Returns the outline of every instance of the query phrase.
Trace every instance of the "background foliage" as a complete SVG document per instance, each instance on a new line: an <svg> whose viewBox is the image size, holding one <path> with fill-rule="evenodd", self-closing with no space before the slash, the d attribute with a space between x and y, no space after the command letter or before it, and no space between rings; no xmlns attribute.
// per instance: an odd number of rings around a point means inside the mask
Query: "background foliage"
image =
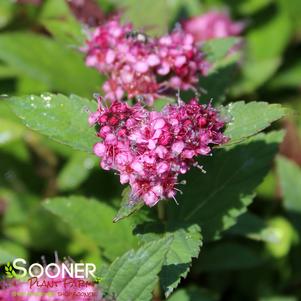
<svg viewBox="0 0 301 301"><path fill-rule="evenodd" d="M0 264L4 264L16 257L23 257L34 263L44 254L49 262L53 261L54 251L58 251L60 257L70 256L76 260L94 262L104 280L101 284L103 289L118 296L117 300L163 300L164 295L173 301L253 300L266 301L296 301L301 299L301 142L300 95L301 79L301 4L299 0L205 0L137 1L97 0L98 14L83 13L76 17L63 0L46 0L37 5L1 0L0 7ZM233 38L208 42L204 48L214 66L209 76L200 81L200 86L209 92L201 98L207 101L212 97L215 105L223 105L224 114L234 117L225 132L232 138L229 144L215 151L214 156L201 161L208 174L193 170L186 176L188 183L178 197L179 207L170 201L163 207L148 209L125 206L128 190L123 191L117 177L100 169L97 160L90 152L96 140L93 129L88 127L86 122L89 110L94 111L97 103L90 101L93 92L99 92L103 79L96 71L85 67L83 56L78 50L84 40L84 29L78 18L96 22L119 7L126 8L123 18L146 30L150 34L159 34L171 29L178 20L199 14L213 8L227 9L235 19L247 21L242 57L224 57L233 44ZM286 114L285 118L271 126L268 132L257 134ZM292 109L286 111L280 104ZM135 209L141 209L128 217Z"/></svg>

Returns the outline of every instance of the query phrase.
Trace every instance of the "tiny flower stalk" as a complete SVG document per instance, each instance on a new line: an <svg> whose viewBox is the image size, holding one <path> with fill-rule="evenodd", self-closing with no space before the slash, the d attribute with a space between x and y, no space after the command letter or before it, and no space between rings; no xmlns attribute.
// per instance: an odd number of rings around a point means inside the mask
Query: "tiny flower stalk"
<svg viewBox="0 0 301 301"><path fill-rule="evenodd" d="M154 206L162 199L176 199L177 192L182 192L176 187L179 185L178 176L187 173L191 167L197 166L202 170L197 161L198 156L207 156L211 154L212 146L224 144L229 140L222 132L225 125L217 110L213 108L211 104L201 106L196 98L192 99L187 104L180 100L175 104L165 106L161 112L149 111L139 103L131 106L127 103L116 100L107 105L102 98L98 96L98 110L90 114L89 121L90 125L96 125L97 134L101 141L94 145L94 153L101 158L100 166L105 170L113 170L118 173L122 184L129 184L131 188L130 201L134 203L142 200L148 206Z"/></svg>
<svg viewBox="0 0 301 301"><path fill-rule="evenodd" d="M158 217L160 221L164 222L166 217L165 214L165 206L163 205L166 205L162 202L159 202L158 205L157 210L158 208Z"/></svg>

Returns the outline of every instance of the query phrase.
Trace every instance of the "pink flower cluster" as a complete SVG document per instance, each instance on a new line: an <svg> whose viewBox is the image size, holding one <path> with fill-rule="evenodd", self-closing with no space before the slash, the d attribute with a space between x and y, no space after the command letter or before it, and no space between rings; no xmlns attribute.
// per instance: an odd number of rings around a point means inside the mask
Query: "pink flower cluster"
<svg viewBox="0 0 301 301"><path fill-rule="evenodd" d="M213 10L206 13L202 15L194 17L182 23L183 28L186 32L191 34L197 42L201 42L217 38L222 38L230 36L237 36L241 33L245 26L245 23L241 22L236 22L232 21L228 13L220 11Z"/></svg>
<svg viewBox="0 0 301 301"><path fill-rule="evenodd" d="M118 101L112 102L108 108L99 97L99 106L97 112L91 114L89 120L90 124L98 125L99 129L98 135L103 141L95 144L94 153L101 158L101 167L106 170L112 169L119 172L121 184L129 183L132 189L130 201L135 202L142 199L147 206L154 206L160 199L175 198L178 181L178 175L184 174L193 166L198 166L196 156L210 154L212 145L223 144L229 140L222 133L224 123L219 116L216 110L209 105L200 105L196 99L192 99L188 104L181 101L176 104L166 106L161 112L149 111L142 107L140 103L130 106L126 103Z"/></svg>
<svg viewBox="0 0 301 301"><path fill-rule="evenodd" d="M126 94L128 98L142 95L148 104L152 104L153 100L163 91L170 89L182 89L186 90L191 88L198 83L198 76L206 74L208 68L208 64L204 59L202 54L195 44L193 36L179 29L177 29L170 34L157 38L150 38L142 33L133 31L132 24L121 25L119 18L115 17L96 29L88 41L86 46L83 50L86 54L86 64L91 67L95 68L102 73L108 75L108 80L104 83L103 88L107 98L111 100L121 100Z"/></svg>

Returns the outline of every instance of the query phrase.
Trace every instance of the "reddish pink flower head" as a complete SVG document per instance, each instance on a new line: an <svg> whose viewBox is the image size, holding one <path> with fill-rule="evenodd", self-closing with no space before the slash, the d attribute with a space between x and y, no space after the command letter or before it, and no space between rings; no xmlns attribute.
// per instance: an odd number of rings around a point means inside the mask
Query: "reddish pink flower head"
<svg viewBox="0 0 301 301"><path fill-rule="evenodd" d="M230 36L237 36L241 33L245 26L244 22L234 22L230 17L228 13L220 11L210 11L202 15L194 17L182 23L185 32L192 34L194 38L197 42L205 41L216 38L222 38Z"/></svg>
<svg viewBox="0 0 301 301"><path fill-rule="evenodd" d="M138 103L133 106L115 100L109 107L105 107L99 98L98 118L94 122L100 126L98 135L102 140L94 145L94 153L101 158L101 167L106 170L116 170L120 175L121 184L129 183L132 189L131 196L131 201L135 202L142 199L146 205L152 206L162 199L174 198L176 194L179 174L184 174L193 166L197 166L196 156L211 154L212 146L225 143L229 139L222 134L222 130L225 124L219 116L217 111L209 105L200 105L196 99L192 99L188 104L181 101L177 104L169 105L164 108L162 112L148 111Z"/></svg>

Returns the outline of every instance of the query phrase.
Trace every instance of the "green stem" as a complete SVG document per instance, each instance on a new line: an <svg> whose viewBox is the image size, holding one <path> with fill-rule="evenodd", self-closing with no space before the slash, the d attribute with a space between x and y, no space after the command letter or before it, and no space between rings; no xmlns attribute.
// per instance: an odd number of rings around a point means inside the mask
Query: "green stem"
<svg viewBox="0 0 301 301"><path fill-rule="evenodd" d="M165 206L164 202L159 202L157 207L158 213L158 217L160 221L164 222L165 220Z"/></svg>

